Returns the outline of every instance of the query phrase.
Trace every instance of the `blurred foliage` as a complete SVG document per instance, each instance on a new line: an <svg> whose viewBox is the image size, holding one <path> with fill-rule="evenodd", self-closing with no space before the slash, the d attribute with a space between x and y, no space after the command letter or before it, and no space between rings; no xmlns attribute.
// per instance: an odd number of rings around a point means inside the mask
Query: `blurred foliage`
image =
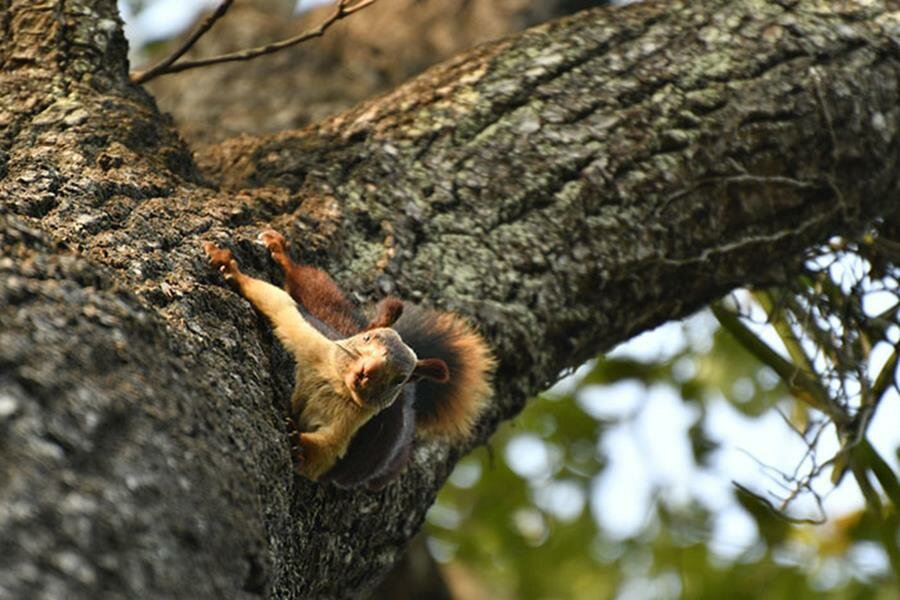
<svg viewBox="0 0 900 600"><path fill-rule="evenodd" d="M900 245L871 234L855 245L839 240L810 260L798 281L781 289L742 291L712 309L721 326L711 330L709 316L690 319L695 326L684 326L684 342L656 357L636 357L620 352L594 360L554 389L531 402L515 422L504 425L494 437L490 449L480 449L461 462L429 515L429 548L436 559L479 580L483 592L465 598L639 598L897 598L900 485L888 461L878 455L865 436L879 403L887 393L896 393L898 328L897 275L893 256L885 257L879 248L900 252ZM755 491L737 481L731 488L733 503L756 526L756 539L745 547L721 553L713 542L717 515L698 499L669 501L666 489L656 489L644 526L623 540L603 527L596 490L609 462L604 435L638 417L642 404L619 411L594 410L585 399L591 392L625 382L638 383L648 392L660 386L677 394L695 419L687 431L695 469L703 472L722 442L711 438L706 420L712 402L722 398L748 419L757 420L776 412L807 449L793 472L783 473L760 463L760 470L771 473L773 490ZM823 501L813 483L840 484L845 473L860 487L865 504L848 514L798 518L791 504L804 495ZM837 453L824 456L821 441L826 437L837 438ZM872 294L883 294L878 303L871 303Z"/></svg>

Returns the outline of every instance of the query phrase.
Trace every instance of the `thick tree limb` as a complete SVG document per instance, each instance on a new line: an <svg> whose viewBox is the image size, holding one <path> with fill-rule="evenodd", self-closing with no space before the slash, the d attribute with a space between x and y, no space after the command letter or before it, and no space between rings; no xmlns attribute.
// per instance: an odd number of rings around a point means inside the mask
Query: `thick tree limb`
<svg viewBox="0 0 900 600"><path fill-rule="evenodd" d="M185 148L146 96L128 82L120 29L112 1L82 0L42 4L0 1L0 249L0 448L0 590L16 596L115 597L337 597L365 593L413 534L461 449L422 444L404 478L379 494L340 492L293 477L280 416L290 388L290 367L263 322L202 263L200 239L238 239L236 250L248 268L272 274L262 251L249 242L261 226L276 225L365 300L389 292L466 312L480 324L500 358L496 401L479 431L478 442L567 367L644 329L687 313L735 285L776 279L828 235L853 233L894 208L897 194L900 8L896 2L662 2L576 15L460 56L389 94L304 131L226 142L207 153L203 170L222 186L217 190L201 179Z"/></svg>

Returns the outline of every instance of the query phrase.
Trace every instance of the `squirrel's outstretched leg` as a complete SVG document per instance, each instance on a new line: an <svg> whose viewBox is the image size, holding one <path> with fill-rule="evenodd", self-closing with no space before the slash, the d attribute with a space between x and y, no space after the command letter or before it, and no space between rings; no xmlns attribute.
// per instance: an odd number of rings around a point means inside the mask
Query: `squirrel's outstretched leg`
<svg viewBox="0 0 900 600"><path fill-rule="evenodd" d="M258 239L269 251L273 259L283 269L285 289L299 304L317 318L333 327L343 336L350 336L359 332L366 323L358 309L346 298L332 278L322 270L311 266L294 263L288 255L284 236L269 228L258 235Z"/></svg>
<svg viewBox="0 0 900 600"><path fill-rule="evenodd" d="M395 297L387 297L379 303L374 316L365 325L360 319L359 311L346 298L332 278L322 270L310 266L294 263L288 255L285 238L273 229L268 229L259 234L258 239L269 251L272 258L283 270L286 290L302 305L317 317L338 328L340 332L346 335L381 327L391 327L402 314L403 302Z"/></svg>
<svg viewBox="0 0 900 600"><path fill-rule="evenodd" d="M287 243L284 237L279 233L272 229L267 229L258 234L257 238L258 242L265 246L270 253L271 257L282 269L285 275L285 285L287 288L287 282L288 274L293 270L296 265L291 259L287 252Z"/></svg>
<svg viewBox="0 0 900 600"><path fill-rule="evenodd" d="M221 248L210 242L205 242L203 246L213 267L218 269L229 282L233 283L241 295L271 322L276 335L285 347L298 361L302 359L309 361L311 355L316 362L324 356L331 356L327 352L327 340L312 327L300 314L293 299L283 290L264 281L248 276L241 272L230 250Z"/></svg>

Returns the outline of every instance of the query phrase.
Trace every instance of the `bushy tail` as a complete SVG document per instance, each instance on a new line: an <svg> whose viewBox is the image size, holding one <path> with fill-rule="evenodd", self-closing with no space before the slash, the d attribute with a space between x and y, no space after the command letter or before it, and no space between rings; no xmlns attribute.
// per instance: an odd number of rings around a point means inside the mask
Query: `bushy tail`
<svg viewBox="0 0 900 600"><path fill-rule="evenodd" d="M415 383L415 411L417 428L427 435L462 440L470 435L472 428L491 395L490 377L496 363L485 341L465 319L455 314L424 309L406 303L402 314L394 325L404 342L410 346L420 359L439 358L446 362L450 373L448 383L439 383L425 378Z"/></svg>

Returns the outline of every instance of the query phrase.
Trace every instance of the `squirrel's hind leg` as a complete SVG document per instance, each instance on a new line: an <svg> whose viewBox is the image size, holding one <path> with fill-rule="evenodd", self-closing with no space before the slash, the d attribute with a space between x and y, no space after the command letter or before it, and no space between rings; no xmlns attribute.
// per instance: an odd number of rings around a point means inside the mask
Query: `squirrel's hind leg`
<svg viewBox="0 0 900 600"><path fill-rule="evenodd" d="M285 275L286 283L289 274L295 265L288 255L286 247L286 240L281 234L272 229L266 229L257 236L257 240L266 247L272 258L282 269Z"/></svg>
<svg viewBox="0 0 900 600"><path fill-rule="evenodd" d="M284 276L284 287L293 299L317 318L331 326L342 336L350 336L361 331L365 321L355 306L344 295L333 279L324 271L313 266L294 263L287 252L285 239L279 232L269 229L259 233L258 239L269 251L274 261L282 268Z"/></svg>

